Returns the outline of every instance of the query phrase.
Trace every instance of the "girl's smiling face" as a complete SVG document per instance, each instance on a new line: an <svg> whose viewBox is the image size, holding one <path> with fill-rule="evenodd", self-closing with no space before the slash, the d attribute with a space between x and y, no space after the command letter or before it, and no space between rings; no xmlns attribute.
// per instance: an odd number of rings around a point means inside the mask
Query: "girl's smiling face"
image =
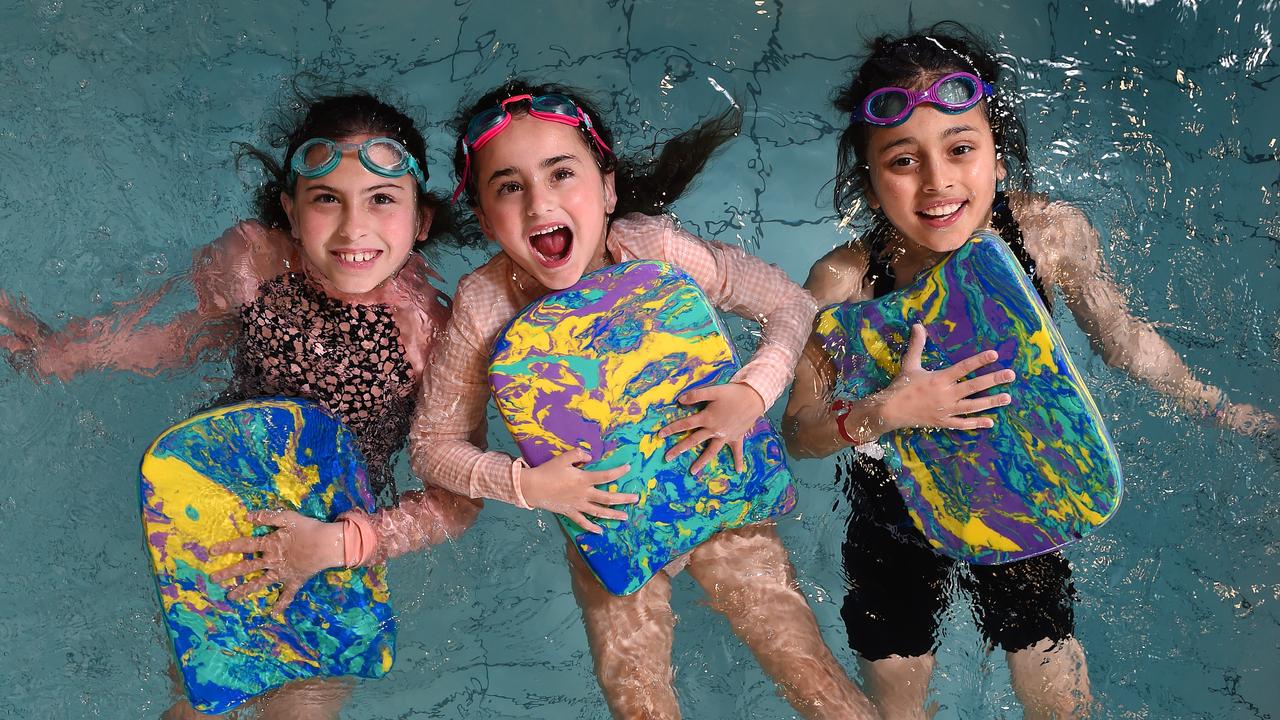
<svg viewBox="0 0 1280 720"><path fill-rule="evenodd" d="M338 166L331 172L316 178L298 177L292 194L281 194L281 202L290 220L292 236L299 241L306 264L323 275L325 289L339 299L369 301L365 295L384 285L407 261L415 243L426 238L433 212L426 206L419 207L414 178L408 174L395 178L386 178L372 173L363 166L354 150L344 151ZM361 143L375 136L364 134L335 140L346 143Z"/></svg>
<svg viewBox="0 0 1280 720"><path fill-rule="evenodd" d="M989 225L996 184L1006 176L1004 164L997 160L994 140L983 101L961 114L946 114L929 103L916 107L908 119L896 127L872 127L868 135L867 158L870 186L865 193L870 207L881 210L904 239L933 252L949 252L959 247L977 230Z"/></svg>
<svg viewBox="0 0 1280 720"><path fill-rule="evenodd" d="M613 173L602 173L579 128L516 113L507 127L472 154L476 183L473 209L486 236L498 243L506 254L545 288L559 290L572 286L587 272L605 265L605 242L609 217L616 204Z"/></svg>

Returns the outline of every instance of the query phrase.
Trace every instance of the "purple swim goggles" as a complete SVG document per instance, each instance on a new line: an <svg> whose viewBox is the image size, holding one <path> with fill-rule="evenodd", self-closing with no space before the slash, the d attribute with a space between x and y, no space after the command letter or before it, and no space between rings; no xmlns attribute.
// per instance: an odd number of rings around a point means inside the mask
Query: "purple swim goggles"
<svg viewBox="0 0 1280 720"><path fill-rule="evenodd" d="M905 122L917 106L924 103L931 103L944 113L957 114L967 111L985 97L993 96L995 91L991 85L975 75L967 72L956 72L941 77L926 90L918 91L896 87L886 87L875 90L866 97L853 117L853 122L862 122L883 127L893 127Z"/></svg>

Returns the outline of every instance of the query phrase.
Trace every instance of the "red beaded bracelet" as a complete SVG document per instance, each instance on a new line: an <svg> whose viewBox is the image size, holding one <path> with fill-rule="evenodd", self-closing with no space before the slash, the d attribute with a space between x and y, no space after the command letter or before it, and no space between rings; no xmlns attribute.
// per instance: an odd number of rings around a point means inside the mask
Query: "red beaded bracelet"
<svg viewBox="0 0 1280 720"><path fill-rule="evenodd" d="M836 414L836 426L839 436L845 441L854 446L862 444L850 434L846 426L846 419L852 410L851 405L848 401L841 399L837 399L831 403L831 408Z"/></svg>

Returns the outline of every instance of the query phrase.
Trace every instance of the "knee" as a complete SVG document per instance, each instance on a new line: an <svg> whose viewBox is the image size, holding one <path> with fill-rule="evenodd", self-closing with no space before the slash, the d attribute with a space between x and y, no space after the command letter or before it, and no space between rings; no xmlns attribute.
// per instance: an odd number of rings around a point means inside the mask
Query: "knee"
<svg viewBox="0 0 1280 720"><path fill-rule="evenodd" d="M1028 648L1008 654L1012 685L1022 704L1027 718L1049 720L1071 720L1088 717L1092 701L1092 696L1083 649L1074 637L1055 643L1045 639Z"/></svg>
<svg viewBox="0 0 1280 720"><path fill-rule="evenodd" d="M873 661L860 659L859 664L865 687L870 699L884 718L922 719L926 717L925 706L935 661L932 653L909 657L893 656Z"/></svg>
<svg viewBox="0 0 1280 720"><path fill-rule="evenodd" d="M665 668L627 665L603 663L597 658L596 666L597 678L612 715L616 718L636 718L648 720L673 720L680 716L673 684L673 672L669 665Z"/></svg>

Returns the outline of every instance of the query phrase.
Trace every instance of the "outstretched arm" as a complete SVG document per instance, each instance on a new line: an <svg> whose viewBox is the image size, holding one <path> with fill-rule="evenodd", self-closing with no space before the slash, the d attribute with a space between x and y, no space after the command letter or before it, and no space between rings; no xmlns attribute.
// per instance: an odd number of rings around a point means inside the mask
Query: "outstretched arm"
<svg viewBox="0 0 1280 720"><path fill-rule="evenodd" d="M114 307L111 311L94 317L74 319L60 330L52 330L22 304L0 292L0 325L12 334L0 336L0 347L9 352L11 362L42 379L56 378L66 380L87 371L113 369L148 375L192 365L207 353L225 348L233 336L235 309L248 298L261 280L260 270L279 261L278 242L257 225L241 224L227 231L221 238L196 252L195 264L188 276L199 301L196 309L183 312L165 323L145 324L147 315L181 278L171 279L156 290Z"/></svg>
<svg viewBox="0 0 1280 720"><path fill-rule="evenodd" d="M1197 379L1178 354L1149 323L1133 315L1126 297L1110 276L1103 260L1097 232L1079 209L1064 203L1049 203L1043 211L1049 227L1058 233L1062 244L1061 254L1054 264L1053 279L1063 290L1066 302L1096 351L1109 366L1121 369L1176 402L1189 414L1212 418L1221 425L1247 435L1275 433L1278 428L1276 416L1247 404L1230 402L1223 391Z"/></svg>
<svg viewBox="0 0 1280 720"><path fill-rule="evenodd" d="M187 311L162 324L143 325L143 320L153 307L173 287L172 280L158 289L129 302L116 306L111 312L94 317L74 319L57 332L44 326L41 333L31 332L31 326L43 326L39 319L14 303L10 298L0 295L0 322L14 334L0 337L0 346L9 351L12 363L42 379L57 378L64 381L87 371L107 369L123 370L149 376L167 370L190 366L201 356L225 345L226 331L195 311Z"/></svg>

